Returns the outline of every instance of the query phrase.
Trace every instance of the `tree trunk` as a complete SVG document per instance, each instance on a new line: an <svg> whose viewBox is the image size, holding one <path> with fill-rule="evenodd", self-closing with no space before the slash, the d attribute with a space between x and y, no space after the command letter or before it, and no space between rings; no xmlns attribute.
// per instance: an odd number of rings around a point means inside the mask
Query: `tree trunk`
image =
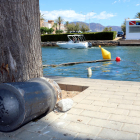
<svg viewBox="0 0 140 140"><path fill-rule="evenodd" d="M60 30L60 26L61 24L59 22L59 32Z"/></svg>
<svg viewBox="0 0 140 140"><path fill-rule="evenodd" d="M19 82L28 80L32 78L39 77L43 76L42 63L41 49L40 28L40 19L39 4L39 0L0 0L0 83L9 82Z"/></svg>

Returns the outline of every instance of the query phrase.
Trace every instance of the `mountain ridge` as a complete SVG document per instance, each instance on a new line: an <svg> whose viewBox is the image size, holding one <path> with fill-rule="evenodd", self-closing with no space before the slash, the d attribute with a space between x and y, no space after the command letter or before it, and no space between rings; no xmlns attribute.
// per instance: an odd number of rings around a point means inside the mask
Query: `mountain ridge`
<svg viewBox="0 0 140 140"><path fill-rule="evenodd" d="M90 32L99 32L104 31L102 30L106 27L112 27L112 31L118 31L116 32L121 31L121 26L109 26L111 25L107 26L103 26L102 24L98 23L90 23L90 30L93 30ZM88 27L89 25L89 23L81 22L82 21L78 21L74 22L70 22L75 24L78 23L83 24L83 23L87 25Z"/></svg>

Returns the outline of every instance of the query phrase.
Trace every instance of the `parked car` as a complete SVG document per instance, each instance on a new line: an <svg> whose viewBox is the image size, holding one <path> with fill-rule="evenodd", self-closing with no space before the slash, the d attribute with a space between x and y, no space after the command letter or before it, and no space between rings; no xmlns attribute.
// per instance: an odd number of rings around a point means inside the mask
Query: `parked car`
<svg viewBox="0 0 140 140"><path fill-rule="evenodd" d="M70 31L70 33L83 33L80 31Z"/></svg>
<svg viewBox="0 0 140 140"><path fill-rule="evenodd" d="M117 36L118 37L123 37L124 33L123 31L118 31Z"/></svg>

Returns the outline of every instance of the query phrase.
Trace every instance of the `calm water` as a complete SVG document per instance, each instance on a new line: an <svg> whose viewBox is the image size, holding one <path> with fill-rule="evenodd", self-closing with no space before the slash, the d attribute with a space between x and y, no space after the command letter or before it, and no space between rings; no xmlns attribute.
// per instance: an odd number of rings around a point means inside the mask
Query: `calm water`
<svg viewBox="0 0 140 140"><path fill-rule="evenodd" d="M76 77L87 78L87 69L85 68L92 67L92 75L91 79L100 79L128 81L140 81L140 47L122 47L118 46L116 47L102 47L111 52L112 59L114 59L118 56L121 57L122 61L120 62L113 61L109 62L105 62L89 63L79 64L71 66L53 67L46 67L43 69L44 75L55 76L72 77ZM72 62L89 61L102 59L101 49L97 47L92 48L88 49L61 49L57 47L42 47L42 52L43 64L58 64Z"/></svg>

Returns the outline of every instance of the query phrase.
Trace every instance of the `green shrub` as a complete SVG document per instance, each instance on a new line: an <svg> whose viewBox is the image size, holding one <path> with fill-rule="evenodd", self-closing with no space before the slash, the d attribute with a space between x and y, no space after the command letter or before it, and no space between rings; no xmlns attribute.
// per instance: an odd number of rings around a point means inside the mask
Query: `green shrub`
<svg viewBox="0 0 140 140"><path fill-rule="evenodd" d="M56 34L60 34L63 33L63 30L56 30L55 32Z"/></svg>
<svg viewBox="0 0 140 140"><path fill-rule="evenodd" d="M93 33L95 32L89 33L80 33L78 34L83 34L85 36L86 40L111 40L115 39L116 35L116 32L112 31L110 32L97 32ZM67 34L58 34L44 35L41 36L41 40L42 42L53 41L68 41L67 35L72 35L75 33L69 33Z"/></svg>
<svg viewBox="0 0 140 140"><path fill-rule="evenodd" d="M48 30L48 28L46 27L40 27L40 30L41 34L45 34Z"/></svg>
<svg viewBox="0 0 140 140"><path fill-rule="evenodd" d="M54 30L55 29L51 28L50 29L46 27L40 27L40 31L42 35L43 34L48 33L46 34L51 34Z"/></svg>

